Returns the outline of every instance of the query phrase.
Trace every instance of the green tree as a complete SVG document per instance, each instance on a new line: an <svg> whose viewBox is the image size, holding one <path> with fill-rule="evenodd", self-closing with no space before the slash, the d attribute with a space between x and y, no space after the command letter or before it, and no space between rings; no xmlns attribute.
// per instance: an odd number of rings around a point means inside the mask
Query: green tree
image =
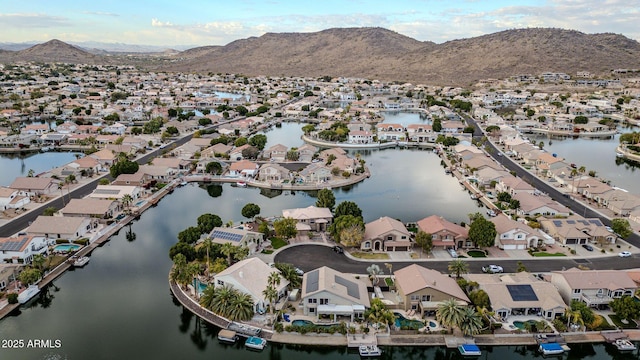
<svg viewBox="0 0 640 360"><path fill-rule="evenodd" d="M58 210L58 209L52 206L48 207L43 210L43 216L53 216Z"/></svg>
<svg viewBox="0 0 640 360"><path fill-rule="evenodd" d="M463 260L461 259L455 259L448 263L448 269L451 274L455 274L456 278L460 278L461 274L465 274L469 272L468 264Z"/></svg>
<svg viewBox="0 0 640 360"><path fill-rule="evenodd" d="M433 131L437 133L441 132L442 130L442 124L440 119L439 118L435 118L433 121L432 128Z"/></svg>
<svg viewBox="0 0 640 360"><path fill-rule="evenodd" d="M495 245L495 238L497 234L495 224L482 217L477 218L471 223L468 235L469 240L473 242L475 247L489 247Z"/></svg>
<svg viewBox="0 0 640 360"><path fill-rule="evenodd" d="M248 203L242 208L241 212L242 216L243 216L247 218L252 218L259 214L261 210L259 206L253 203Z"/></svg>
<svg viewBox="0 0 640 360"><path fill-rule="evenodd" d="M108 185L110 183L108 179L106 178L101 178L98 183L100 185Z"/></svg>
<svg viewBox="0 0 640 360"><path fill-rule="evenodd" d="M116 163L111 166L110 170L110 174L113 178L117 178L121 174L132 174L136 173L139 169L139 165L137 162L131 161L125 158L120 158Z"/></svg>
<svg viewBox="0 0 640 360"><path fill-rule="evenodd" d="M392 311L388 309L381 299L375 298L370 301L370 308L366 309L364 315L367 321L374 324L383 324L386 328L395 321L395 317Z"/></svg>
<svg viewBox="0 0 640 360"><path fill-rule="evenodd" d="M421 230L419 230L416 235L415 238L415 242L418 247L425 253L427 254L431 253L433 246L433 242L432 235Z"/></svg>
<svg viewBox="0 0 640 360"><path fill-rule="evenodd" d="M518 261L517 263L517 267L516 272L527 272L527 268L526 267L522 261Z"/></svg>
<svg viewBox="0 0 640 360"><path fill-rule="evenodd" d="M236 250L236 246L235 246L231 243L225 243L221 245L220 250L223 255L227 258L227 264L230 266L232 263L232 259L234 254Z"/></svg>
<svg viewBox="0 0 640 360"><path fill-rule="evenodd" d="M332 190L328 189L325 188L318 191L317 198L315 205L317 207L325 208L329 208L330 211L333 211L333 207L335 206L335 197Z"/></svg>
<svg viewBox="0 0 640 360"><path fill-rule="evenodd" d="M18 278L21 283L28 285L36 283L41 277L42 274L41 271L35 268L31 267L26 267L18 276Z"/></svg>
<svg viewBox="0 0 640 360"><path fill-rule="evenodd" d="M196 253L194 247L189 244L185 242L177 242L176 244L172 245L169 251L169 257L173 260L177 254L181 254L188 261L193 261L196 257Z"/></svg>
<svg viewBox="0 0 640 360"><path fill-rule="evenodd" d="M275 263L275 268L279 270L282 277L289 282L288 288L291 290L295 288L300 288L302 281L301 277L297 274L296 269L294 265L289 263Z"/></svg>
<svg viewBox="0 0 640 360"><path fill-rule="evenodd" d="M609 304L610 308L622 319L631 320L640 318L640 302L635 301L634 297L625 295L619 298L613 299Z"/></svg>
<svg viewBox="0 0 640 360"><path fill-rule="evenodd" d="M32 259L31 265L36 269L43 273L44 270L44 265L46 261L44 255L40 254L35 254Z"/></svg>
<svg viewBox="0 0 640 360"><path fill-rule="evenodd" d="M267 142L267 136L263 134L257 134L249 138L249 139L248 143L253 146L257 148L260 152L261 151L263 150Z"/></svg>
<svg viewBox="0 0 640 360"><path fill-rule="evenodd" d="M213 228L222 226L223 222L219 216L214 214L207 213L200 215L197 219L197 225L199 229L202 234L207 234L211 232Z"/></svg>
<svg viewBox="0 0 640 360"><path fill-rule="evenodd" d="M488 295L484 290L480 289L472 291L469 294L469 299L471 300L472 304L478 307L489 307L490 305L490 300Z"/></svg>
<svg viewBox="0 0 640 360"><path fill-rule="evenodd" d="M464 336L471 336L479 334L482 330L483 326L482 316L471 307L464 307L460 321L458 325Z"/></svg>
<svg viewBox="0 0 640 360"><path fill-rule="evenodd" d="M212 174L218 175L222 174L222 166L219 162L215 161L213 161L206 164L205 170L207 173Z"/></svg>
<svg viewBox="0 0 640 360"><path fill-rule="evenodd" d="M236 147L240 147L248 143L248 142L247 138L243 137L240 137L235 140L234 145Z"/></svg>
<svg viewBox="0 0 640 360"><path fill-rule="evenodd" d="M334 218L334 222L329 227L329 232L338 243L341 243L342 241L341 237L343 230L357 226L364 232L364 223L361 217L356 217L352 215L343 215L338 217Z"/></svg>
<svg viewBox="0 0 640 360"><path fill-rule="evenodd" d="M362 211L355 202L349 201L342 201L336 208L334 214L334 219L344 215L351 215L355 217L362 217Z"/></svg>
<svg viewBox="0 0 640 360"><path fill-rule="evenodd" d="M459 327L462 322L463 317L465 316L464 309L465 307L459 305L455 299L451 298L440 303L436 310L436 318L442 325L451 329Z"/></svg>
<svg viewBox="0 0 640 360"><path fill-rule="evenodd" d="M202 233L199 227L191 226L180 232L177 237L180 242L183 242L189 244L195 243L198 239L199 240Z"/></svg>
<svg viewBox="0 0 640 360"><path fill-rule="evenodd" d="M315 125L311 124L308 124L302 127L302 131L303 131L305 135L307 135L316 130Z"/></svg>
<svg viewBox="0 0 640 360"><path fill-rule="evenodd" d="M611 227L615 233L616 233L622 238L626 238L630 236L633 232L633 231L627 219L621 218L616 218L612 220L612 224Z"/></svg>
<svg viewBox="0 0 640 360"><path fill-rule="evenodd" d="M173 259L174 264L171 270L170 275L170 280L181 286L186 287L191 281L191 277L189 273L188 264L186 258L183 254L176 254Z"/></svg>
<svg viewBox="0 0 640 360"><path fill-rule="evenodd" d="M254 303L252 299L251 295L244 293L237 292L235 296L231 300L228 306L227 318L232 321L245 321L249 320L253 317L254 313Z"/></svg>
<svg viewBox="0 0 640 360"><path fill-rule="evenodd" d="M584 324L592 324L595 319L595 314L592 308L591 308L585 303L581 301L577 300L572 300L570 304L571 310L580 312L580 318Z"/></svg>
<svg viewBox="0 0 640 360"><path fill-rule="evenodd" d="M274 221L273 225L276 235L284 239L288 239L296 236L297 234L296 225L297 221L292 218L284 218L279 220Z"/></svg>

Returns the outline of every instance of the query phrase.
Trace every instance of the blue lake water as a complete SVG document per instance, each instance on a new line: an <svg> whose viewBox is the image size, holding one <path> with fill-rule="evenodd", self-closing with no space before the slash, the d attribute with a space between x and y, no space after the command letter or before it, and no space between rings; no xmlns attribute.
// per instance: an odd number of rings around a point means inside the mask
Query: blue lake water
<svg viewBox="0 0 640 360"><path fill-rule="evenodd" d="M11 184L16 177L27 176L30 170L33 169L35 175L45 172L76 160L76 153L68 152L49 152L45 153L38 153L20 156L16 156L3 154L0 158L0 185L7 186Z"/></svg>

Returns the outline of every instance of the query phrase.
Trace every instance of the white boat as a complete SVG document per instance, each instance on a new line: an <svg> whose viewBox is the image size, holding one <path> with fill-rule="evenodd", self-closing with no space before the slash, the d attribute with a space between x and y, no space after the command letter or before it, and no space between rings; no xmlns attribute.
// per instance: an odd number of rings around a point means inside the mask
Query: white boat
<svg viewBox="0 0 640 360"><path fill-rule="evenodd" d="M367 357L374 357L381 356L382 352L382 348L381 350L377 345L362 345L360 346L359 347L359 352L360 356Z"/></svg>
<svg viewBox="0 0 640 360"><path fill-rule="evenodd" d="M636 347L630 340L626 339L619 339L614 342L614 344L619 351L631 351L636 350Z"/></svg>
<svg viewBox="0 0 640 360"><path fill-rule="evenodd" d="M555 355L564 353L565 349L559 344L554 342L552 343L543 343L539 345L539 351L544 355Z"/></svg>
<svg viewBox="0 0 640 360"><path fill-rule="evenodd" d="M188 183L187 181L183 181L179 183L179 186L182 187L187 185Z"/></svg>
<svg viewBox="0 0 640 360"><path fill-rule="evenodd" d="M250 349L259 350L263 350L267 343L267 340L260 337L254 336L250 336L245 342L245 346Z"/></svg>
<svg viewBox="0 0 640 360"><path fill-rule="evenodd" d="M35 285L31 285L28 287L18 295L18 301L21 305L27 302L35 296L40 292L40 290L37 285L33 284Z"/></svg>
<svg viewBox="0 0 640 360"><path fill-rule="evenodd" d="M73 265L75 267L82 267L84 266L89 262L90 258L86 256L81 256L83 257L78 257L74 260Z"/></svg>
<svg viewBox="0 0 640 360"><path fill-rule="evenodd" d="M473 344L463 344L458 346L458 349L461 355L466 356L479 356L481 355L481 351L477 345Z"/></svg>
<svg viewBox="0 0 640 360"><path fill-rule="evenodd" d="M226 329L221 329L223 330L220 330L217 336L218 340L221 342L226 343L230 343L232 344L236 342L238 338L237 333L234 331Z"/></svg>
<svg viewBox="0 0 640 360"><path fill-rule="evenodd" d="M236 185L239 187L247 187L247 183L242 181L238 181L237 183L236 181Z"/></svg>

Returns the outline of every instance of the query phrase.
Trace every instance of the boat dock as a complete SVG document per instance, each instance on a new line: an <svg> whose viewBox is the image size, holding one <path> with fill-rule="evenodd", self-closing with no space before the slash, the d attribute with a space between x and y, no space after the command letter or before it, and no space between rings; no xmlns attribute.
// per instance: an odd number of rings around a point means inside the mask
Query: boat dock
<svg viewBox="0 0 640 360"><path fill-rule="evenodd" d="M620 330L614 330L610 331L601 331L601 334L607 343L614 343L616 340L627 339L629 338L627 334Z"/></svg>
<svg viewBox="0 0 640 360"><path fill-rule="evenodd" d="M244 337L259 336L261 332L261 328L248 325L235 322L231 322L227 327L227 330L233 331L237 334Z"/></svg>
<svg viewBox="0 0 640 360"><path fill-rule="evenodd" d="M537 343L539 344L548 343L557 343L562 345L566 345L567 344L566 339L559 334L537 334L535 338Z"/></svg>
<svg viewBox="0 0 640 360"><path fill-rule="evenodd" d="M474 338L468 337L470 338L460 337L451 336L447 336L443 339L445 339L445 344L447 348L449 348L453 349L457 348L461 345L468 344L475 344L475 342Z"/></svg>
<svg viewBox="0 0 640 360"><path fill-rule="evenodd" d="M347 346L350 348L358 348L361 346L378 346L377 336L374 334L347 334Z"/></svg>

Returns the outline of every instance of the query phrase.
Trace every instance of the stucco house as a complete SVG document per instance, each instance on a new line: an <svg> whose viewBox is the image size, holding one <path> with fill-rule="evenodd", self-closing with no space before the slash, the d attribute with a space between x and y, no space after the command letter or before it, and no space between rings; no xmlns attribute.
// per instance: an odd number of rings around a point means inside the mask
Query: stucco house
<svg viewBox="0 0 640 360"><path fill-rule="evenodd" d="M544 241L540 233L526 224L512 219L501 213L496 216L489 219L490 222L494 223L497 233L494 245L503 250L524 250L541 245Z"/></svg>
<svg viewBox="0 0 640 360"><path fill-rule="evenodd" d="M213 243L220 244L230 243L231 244L238 247L245 247L249 249L249 253L252 254L256 253L260 248L264 239L264 234L250 230L244 225L231 228L227 227L215 227L209 235Z"/></svg>
<svg viewBox="0 0 640 360"><path fill-rule="evenodd" d="M30 202L29 197L19 195L19 190L6 187L0 185L0 210L17 209L22 207Z"/></svg>
<svg viewBox="0 0 640 360"><path fill-rule="evenodd" d="M217 288L225 286L231 287L245 294L251 295L254 305L254 312L259 313L265 313L270 304L268 299L264 296L263 292L267 285L270 274L274 272L279 273L279 270L271 267L258 258L254 257L237 262L214 276L213 285ZM276 284L277 298L281 299L286 296L289 283L290 282L281 276L280 284Z"/></svg>
<svg viewBox="0 0 640 360"><path fill-rule="evenodd" d="M347 318L352 322L356 319L364 319L364 312L370 305L369 296L366 284L355 276L341 273L329 267L324 266L304 274L302 285L302 298L303 314L307 316L328 317L337 322L339 316Z"/></svg>
<svg viewBox="0 0 640 360"><path fill-rule="evenodd" d="M456 224L436 215L432 215L417 222L418 228L428 234L432 235L433 248L441 248L446 249L451 248L455 249L460 248L468 248L473 246L472 242L468 240L468 229Z"/></svg>
<svg viewBox="0 0 640 360"><path fill-rule="evenodd" d="M241 160L233 163L229 167L228 176L233 177L240 177L245 178L254 177L258 172L259 165L255 163L248 160Z"/></svg>
<svg viewBox="0 0 640 360"><path fill-rule="evenodd" d="M566 218L540 218L539 221L543 230L552 237L559 243L565 245L579 245L586 244L590 242L613 243L617 240L615 234L609 232L599 218L584 218L577 216Z"/></svg>
<svg viewBox="0 0 640 360"><path fill-rule="evenodd" d="M411 238L411 234L406 228L403 223L395 219L385 216L365 224L365 230L363 240L360 246L361 250L386 251L410 251L412 247Z"/></svg>
<svg viewBox="0 0 640 360"><path fill-rule="evenodd" d="M321 208L313 206L310 206L305 208L300 208L286 209L282 210L282 216L285 218L293 218L300 224L305 226L297 226L300 230L322 231L326 231L328 227L332 222L333 216L329 208Z"/></svg>
<svg viewBox="0 0 640 360"><path fill-rule="evenodd" d="M67 205L59 211L65 216L80 217L90 217L102 219L107 219L112 217L121 207L118 201L106 199L97 199L86 197L88 198L71 199Z"/></svg>
<svg viewBox="0 0 640 360"><path fill-rule="evenodd" d="M282 162L286 160L286 159L288 148L284 145L280 144L276 144L268 148L263 151L263 157L266 158L273 160L271 161Z"/></svg>
<svg viewBox="0 0 640 360"><path fill-rule="evenodd" d="M14 189L19 191L19 195L24 196L32 196L45 195L53 193L58 191L58 183L60 182L52 178L42 177L17 177L9 187L9 188Z"/></svg>
<svg viewBox="0 0 640 360"><path fill-rule="evenodd" d="M52 244L51 240L41 236L25 235L20 235L16 237L4 237L0 238L0 263L23 264L29 264L33 260L33 256L37 254L47 254L48 246Z"/></svg>
<svg viewBox="0 0 640 360"><path fill-rule="evenodd" d="M470 300L454 279L437 271L413 264L401 269L394 271L395 282L398 294L401 300L399 304L405 311L413 310L417 313L422 315L433 314L439 305L444 301L453 299L460 305L467 306L470 302Z"/></svg>
<svg viewBox="0 0 640 360"><path fill-rule="evenodd" d="M261 165L258 171L258 178L260 181L271 182L280 182L285 179L290 179L290 171L286 168L278 164L272 163L266 163Z"/></svg>
<svg viewBox="0 0 640 360"><path fill-rule="evenodd" d="M564 301L568 304L573 300L581 301L592 307L599 307L607 305L615 298L619 298L625 295L633 296L638 288L637 284L633 280L626 271L620 270L581 270L576 268L572 268L564 271L556 271L552 272L550 281L558 290Z"/></svg>
<svg viewBox="0 0 640 360"><path fill-rule="evenodd" d="M97 226L96 222L88 217L75 217L53 216L38 216L26 230L28 235L36 237L42 237L50 239L65 239L72 241L83 237L92 229Z"/></svg>

